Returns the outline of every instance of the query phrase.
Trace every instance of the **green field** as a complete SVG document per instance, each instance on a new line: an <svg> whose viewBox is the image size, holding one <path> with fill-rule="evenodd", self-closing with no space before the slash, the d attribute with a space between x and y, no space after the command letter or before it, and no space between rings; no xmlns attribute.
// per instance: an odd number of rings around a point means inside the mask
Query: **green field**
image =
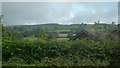
<svg viewBox="0 0 120 68"><path fill-rule="evenodd" d="M35 37L24 37L26 38L22 38L26 40L30 40L33 41L38 39Z"/></svg>

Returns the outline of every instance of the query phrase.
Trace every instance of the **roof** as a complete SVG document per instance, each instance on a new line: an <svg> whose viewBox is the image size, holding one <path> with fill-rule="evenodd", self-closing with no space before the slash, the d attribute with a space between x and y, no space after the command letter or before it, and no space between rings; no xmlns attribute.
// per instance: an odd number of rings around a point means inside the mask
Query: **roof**
<svg viewBox="0 0 120 68"><path fill-rule="evenodd" d="M118 29L114 29L113 32L120 32L120 28L116 28Z"/></svg>
<svg viewBox="0 0 120 68"><path fill-rule="evenodd" d="M81 31L71 38L70 37L69 41L74 40L76 40L78 38L82 38L82 36L89 37L89 38L94 40L98 40L94 33L94 32L89 31L85 30L83 30Z"/></svg>

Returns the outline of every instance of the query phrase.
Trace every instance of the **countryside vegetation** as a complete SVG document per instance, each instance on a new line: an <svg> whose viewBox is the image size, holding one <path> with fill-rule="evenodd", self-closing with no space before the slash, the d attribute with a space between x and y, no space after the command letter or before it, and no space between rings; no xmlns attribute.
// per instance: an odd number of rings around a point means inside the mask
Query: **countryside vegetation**
<svg viewBox="0 0 120 68"><path fill-rule="evenodd" d="M98 20L95 24L83 24L85 23L80 24L62 25L57 24L53 24L33 25L29 25L9 26L5 26L2 24L1 23L2 31L2 62L3 66L119 66L120 64L120 51L120 47L116 36L118 36L117 31L113 31L116 29L117 29L118 25L114 24L114 22L113 22L110 24L100 24ZM81 31L84 30L82 29L90 31L95 32L95 34L98 39L100 38L101 41L97 41L92 39L87 39L85 38L68 41L71 38ZM100 35L106 35L105 39L104 37Z"/></svg>

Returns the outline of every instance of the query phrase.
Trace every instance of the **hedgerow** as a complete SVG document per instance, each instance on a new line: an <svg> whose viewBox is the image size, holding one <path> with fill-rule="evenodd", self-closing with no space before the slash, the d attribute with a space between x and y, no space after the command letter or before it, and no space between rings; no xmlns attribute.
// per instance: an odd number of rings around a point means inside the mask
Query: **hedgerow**
<svg viewBox="0 0 120 68"><path fill-rule="evenodd" d="M84 40L66 41L50 40L37 40L33 41L25 40L22 39L22 40L3 40L2 43L2 55L3 65L7 66L15 66L24 64L34 64L36 66L87 66L85 65L92 66L108 66L113 65L111 66L119 65L119 59L120 51L119 53L120 47L118 44L118 43L112 41L102 42L102 43L98 41L98 42L91 40Z"/></svg>

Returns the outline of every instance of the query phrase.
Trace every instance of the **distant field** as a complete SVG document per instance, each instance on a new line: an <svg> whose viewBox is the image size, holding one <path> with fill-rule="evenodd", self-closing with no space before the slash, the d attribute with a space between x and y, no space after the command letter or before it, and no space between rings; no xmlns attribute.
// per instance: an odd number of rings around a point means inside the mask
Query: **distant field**
<svg viewBox="0 0 120 68"><path fill-rule="evenodd" d="M73 34L74 37L76 34Z"/></svg>
<svg viewBox="0 0 120 68"><path fill-rule="evenodd" d="M53 31L47 31L50 32L70 32L72 30L55 30Z"/></svg>
<svg viewBox="0 0 120 68"><path fill-rule="evenodd" d="M69 34L59 34L58 37L63 37L61 38L56 38L59 40L68 40L70 38L67 38L67 35ZM37 40L37 37L33 37L29 36L31 37L24 37L23 39L29 40L34 41L32 40ZM74 37L76 34L73 34Z"/></svg>
<svg viewBox="0 0 120 68"><path fill-rule="evenodd" d="M57 36L62 37L67 37L68 34L60 34Z"/></svg>
<svg viewBox="0 0 120 68"><path fill-rule="evenodd" d="M56 30L54 31L63 32L70 32L72 30Z"/></svg>
<svg viewBox="0 0 120 68"><path fill-rule="evenodd" d="M67 37L68 34L59 34L59 37ZM73 34L74 37L76 34Z"/></svg>
<svg viewBox="0 0 120 68"><path fill-rule="evenodd" d="M32 40L37 40L37 38L35 37L24 37L24 39L34 41Z"/></svg>
<svg viewBox="0 0 120 68"><path fill-rule="evenodd" d="M69 38L57 38L57 40L69 40Z"/></svg>
<svg viewBox="0 0 120 68"><path fill-rule="evenodd" d="M23 39L28 40L30 40L33 41L38 39L34 37L26 37ZM57 38L57 40L69 40L69 38Z"/></svg>

